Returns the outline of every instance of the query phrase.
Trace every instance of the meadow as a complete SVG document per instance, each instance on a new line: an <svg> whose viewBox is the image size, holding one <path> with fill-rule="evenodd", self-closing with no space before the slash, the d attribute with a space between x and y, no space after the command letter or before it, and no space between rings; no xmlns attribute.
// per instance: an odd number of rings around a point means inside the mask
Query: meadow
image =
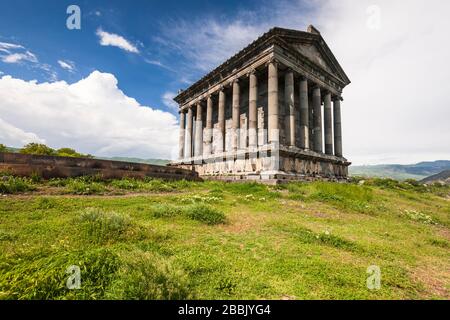
<svg viewBox="0 0 450 320"><path fill-rule="evenodd" d="M400 182L388 179L353 179L351 183L313 182L270 186L253 183L198 182L124 179L105 182L97 177L43 181L38 177L28 179L3 175L0 182L0 299L355 299L450 299L450 186L423 186L412 181ZM366 285L368 267L375 265L381 269L381 288L371 291ZM68 277L67 268L74 265L80 268L81 289L69 289L66 285Z"/></svg>

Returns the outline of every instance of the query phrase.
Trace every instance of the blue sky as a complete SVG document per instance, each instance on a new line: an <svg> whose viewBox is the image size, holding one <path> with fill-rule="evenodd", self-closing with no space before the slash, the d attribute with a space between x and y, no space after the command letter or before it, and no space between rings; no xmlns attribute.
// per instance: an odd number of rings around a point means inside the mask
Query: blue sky
<svg viewBox="0 0 450 320"><path fill-rule="evenodd" d="M165 91L175 91L179 88L186 87L186 83L181 82L179 73L171 70L176 70L186 62L176 53L168 50L155 40L170 23L170 20L180 18L187 19L197 12L214 15L224 15L231 14L240 1L223 2L224 6L217 5L216 1L78 1L65 1L55 0L33 1L19 0L15 1L2 1L0 25L1 41L19 43L36 55L40 62L50 65L57 74L57 79L73 82L85 77L94 70L112 73L119 79L121 88L126 94L134 97L142 104L168 109L160 100ZM3 64L0 70L6 73L22 79L44 81L51 80L51 75L43 69L11 64ZM127 52L116 47L101 47L96 32L100 28L107 32L121 35L140 50L139 54ZM82 12L82 30L67 30L66 25L66 8L71 4L78 4ZM57 62L59 60L75 62L76 72L70 72L60 67ZM250 8L254 5L250 2L246 5ZM147 63L147 59L155 64Z"/></svg>
<svg viewBox="0 0 450 320"><path fill-rule="evenodd" d="M390 163L411 163L425 160L450 159L449 95L450 85L448 79L450 45L445 42L450 25L446 13L450 11L450 2L443 0L400 0L396 1L380 0L334 0L191 1L47 0L2 0L0 4L0 143L18 147L32 141L45 143L53 147L71 146L82 152L107 156L130 156L166 158L176 158L178 121L177 108L172 99L178 89L185 88L272 27L277 26L303 30L311 23L317 27L352 81L344 91L343 116L344 154L356 164ZM73 3L82 9L81 30L66 29L67 7Z"/></svg>

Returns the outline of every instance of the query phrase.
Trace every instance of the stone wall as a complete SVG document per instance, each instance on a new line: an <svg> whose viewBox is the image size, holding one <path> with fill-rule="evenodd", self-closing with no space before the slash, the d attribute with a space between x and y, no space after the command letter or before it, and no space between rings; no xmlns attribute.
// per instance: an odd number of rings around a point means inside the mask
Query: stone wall
<svg viewBox="0 0 450 320"><path fill-rule="evenodd" d="M151 177L172 180L200 180L198 173L180 168L174 167L115 161L93 159L64 157L31 155L27 155L16 153L0 153L0 172L5 172L20 176L30 176L36 174L45 179L58 178L65 178L92 175L99 175L106 179L118 179L126 177L137 178Z"/></svg>

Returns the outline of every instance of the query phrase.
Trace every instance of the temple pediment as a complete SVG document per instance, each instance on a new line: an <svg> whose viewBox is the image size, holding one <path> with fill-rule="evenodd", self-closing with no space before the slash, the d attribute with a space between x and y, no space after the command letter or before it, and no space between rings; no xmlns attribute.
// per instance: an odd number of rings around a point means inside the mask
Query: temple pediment
<svg viewBox="0 0 450 320"><path fill-rule="evenodd" d="M336 71L327 63L326 58L322 55L314 44L293 44L292 46L301 54L308 58L310 61L323 68L329 72L331 73L335 73Z"/></svg>
<svg viewBox="0 0 450 320"><path fill-rule="evenodd" d="M338 77L344 83L349 85L350 81L335 57L329 48L317 29L310 25L307 32L279 28L275 28L275 34L285 43L290 46L293 50L301 55L317 66Z"/></svg>

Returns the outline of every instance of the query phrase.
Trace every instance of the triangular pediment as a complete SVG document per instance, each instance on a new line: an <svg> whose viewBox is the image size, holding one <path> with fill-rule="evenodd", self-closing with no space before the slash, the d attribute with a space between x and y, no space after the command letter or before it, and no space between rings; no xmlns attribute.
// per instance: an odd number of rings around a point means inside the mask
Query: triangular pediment
<svg viewBox="0 0 450 320"><path fill-rule="evenodd" d="M303 44L297 43L292 45L298 52L306 57L312 62L317 65L318 65L323 68L329 72L333 73L337 72L327 63L326 59L318 49L315 44L309 44L305 43Z"/></svg>
<svg viewBox="0 0 450 320"><path fill-rule="evenodd" d="M343 81L347 85L350 81L335 57L316 28L313 28L314 32L306 32L286 29L276 28L277 36L285 43L302 56L315 65L332 74Z"/></svg>

